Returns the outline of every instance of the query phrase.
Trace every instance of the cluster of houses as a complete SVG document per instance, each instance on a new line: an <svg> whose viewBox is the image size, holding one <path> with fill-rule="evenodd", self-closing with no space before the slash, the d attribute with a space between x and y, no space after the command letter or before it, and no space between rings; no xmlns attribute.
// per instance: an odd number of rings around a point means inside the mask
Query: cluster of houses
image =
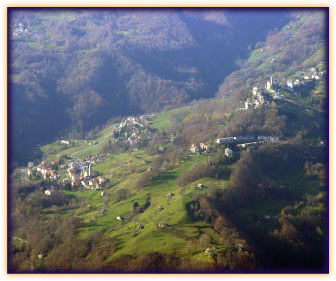
<svg viewBox="0 0 336 281"><path fill-rule="evenodd" d="M295 76L291 79L285 79L284 77L283 81L279 82L274 82L272 76L270 81L267 81L266 86L266 90L273 94L273 98L276 99L282 99L284 95L278 95L280 94L272 89L275 88L286 90L294 91L294 90L299 88L299 87L312 82L321 80L326 73L326 71L319 71L318 72L317 67L311 67L297 72Z"/></svg>
<svg viewBox="0 0 336 281"><path fill-rule="evenodd" d="M270 97L266 92L264 88L258 88L256 85L252 90L252 94L253 94L251 98L249 98L245 101L245 105L244 109L246 110L252 108L257 108L262 105L265 105L269 103L271 99ZM271 88L273 82L271 76L271 82L267 81L267 84L266 89Z"/></svg>
<svg viewBox="0 0 336 281"><path fill-rule="evenodd" d="M120 123L120 127L123 127L131 125L137 125L141 127L143 127L147 125L150 125L149 117L151 117L148 115L142 115L138 117L133 116L129 116L124 120Z"/></svg>
<svg viewBox="0 0 336 281"><path fill-rule="evenodd" d="M35 175L33 176L44 178L42 179L47 179L59 181L64 184L70 183L72 188L78 188L82 186L87 189L98 190L102 189L104 185L107 181L104 177L99 175L94 171L92 169L92 164L96 164L103 161L106 154L100 154L89 157L82 160L69 158L61 165L58 161L46 162L48 161L43 161L34 168L33 162L29 162L28 165L27 172L28 176Z"/></svg>
<svg viewBox="0 0 336 281"><path fill-rule="evenodd" d="M153 133L150 127L151 123L149 119L149 115L142 115L139 117L130 116L125 119L125 120L121 122L118 129L115 134L116 138L120 141L126 141L131 145L133 145L145 140L151 140L153 137Z"/></svg>
<svg viewBox="0 0 336 281"><path fill-rule="evenodd" d="M278 92L273 89L277 88L281 88L282 84L281 84L274 80L272 75L271 74L270 80L268 80L264 86L254 86L252 89L252 97L247 99L245 102L245 107L241 109L244 109L257 108L262 105L266 105L270 103L273 97L273 99L282 99L284 95L280 95L279 92Z"/></svg>
<svg viewBox="0 0 336 281"><path fill-rule="evenodd" d="M210 151L213 148L208 144L200 143L200 145L198 146L194 144L192 144L189 150L194 153L198 153L202 152L202 151L206 153ZM233 151L231 149L227 148L225 150L225 155L228 155L226 156L231 157L233 153ZM218 138L217 142L219 140Z"/></svg>
<svg viewBox="0 0 336 281"><path fill-rule="evenodd" d="M76 188L83 187L87 189L96 190L101 190L107 181L104 177L99 175L94 171L92 171L92 163L98 163L97 159L101 159L98 162L103 161L102 155L95 155L88 159L80 160L76 160L68 164L67 173L67 178L63 179L63 183L70 181L72 188Z"/></svg>
<svg viewBox="0 0 336 281"><path fill-rule="evenodd" d="M233 156L233 152L230 148L226 148L224 152L227 157L232 157Z"/></svg>
<svg viewBox="0 0 336 281"><path fill-rule="evenodd" d="M324 71L318 71L315 67L311 67L306 69L302 71L297 71L295 79L287 80L285 86L284 83L280 84L281 87L286 87L290 90L293 91L294 89L311 82L321 80L323 76L324 76L326 72Z"/></svg>
<svg viewBox="0 0 336 281"><path fill-rule="evenodd" d="M85 161L89 162L93 164L97 164L102 163L109 154L110 153L99 153L101 154L94 155L90 157L86 158L84 158L84 162Z"/></svg>
<svg viewBox="0 0 336 281"><path fill-rule="evenodd" d="M285 95L281 95L274 89L294 91L298 89L302 86L310 83L313 81L317 81L321 80L326 73L326 71L318 71L316 67L312 67L301 71L298 71L294 77L290 79L284 79L280 82L274 81L273 76L266 82L266 85L260 87L255 85L252 89L252 96L246 99L244 106L241 110L247 110L253 108L257 108L262 105L267 105L272 99L279 100L283 99Z"/></svg>
<svg viewBox="0 0 336 281"><path fill-rule="evenodd" d="M28 30L26 26L21 22L17 24L13 33L12 34L13 36L17 36L28 33Z"/></svg>
<svg viewBox="0 0 336 281"><path fill-rule="evenodd" d="M50 179L57 180L59 177L58 172L54 169L56 168L57 169L58 162L54 161L50 163L45 161L42 161L38 166L34 167L33 162L30 162L28 163L27 174L29 177L33 175L40 177L44 179Z"/></svg>
<svg viewBox="0 0 336 281"><path fill-rule="evenodd" d="M280 83L273 80L273 76L267 81L265 85L261 87L255 86L252 89L252 97L246 99L244 108L241 108L246 110L252 108L257 108L262 105L267 104L273 99L281 99L285 96L279 94L279 92L275 91L274 88L293 91L299 87L306 84L311 82L320 80L323 75L325 75L325 71L318 72L316 68L312 67L298 72L295 79L288 79L290 80L284 78Z"/></svg>
<svg viewBox="0 0 336 281"><path fill-rule="evenodd" d="M189 150L194 153L199 153L203 151L204 152L209 152L212 148L210 144L202 143L198 144L200 145L192 144Z"/></svg>
<svg viewBox="0 0 336 281"><path fill-rule="evenodd" d="M256 86L252 88L252 97L246 99L244 108L240 109L245 110L252 108L258 108L259 106L268 104L272 99L278 100L283 99L284 96L279 94L278 92L273 89L279 89L293 91L304 85L313 81L317 81L322 79L322 78L326 73L326 71L318 71L315 67L311 67L306 69L302 71L298 71L294 79L284 79L280 82L274 81L273 76L271 76L271 79L267 81L265 86L260 87Z"/></svg>

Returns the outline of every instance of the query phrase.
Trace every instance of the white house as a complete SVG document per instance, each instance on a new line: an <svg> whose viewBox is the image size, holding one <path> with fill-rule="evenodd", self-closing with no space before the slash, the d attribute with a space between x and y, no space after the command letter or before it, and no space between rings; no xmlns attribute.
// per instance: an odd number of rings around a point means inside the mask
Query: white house
<svg viewBox="0 0 336 281"><path fill-rule="evenodd" d="M225 155L228 157L232 157L233 153L233 152L230 148L226 148L225 151Z"/></svg>
<svg viewBox="0 0 336 281"><path fill-rule="evenodd" d="M300 80L298 79L297 78L294 82L294 86L296 86L300 85Z"/></svg>
<svg viewBox="0 0 336 281"><path fill-rule="evenodd" d="M293 87L293 81L292 80L288 80L287 82L287 86L292 89L293 89L294 85Z"/></svg>
<svg viewBox="0 0 336 281"><path fill-rule="evenodd" d="M55 191L51 190L47 189L46 191L45 189L45 195L50 196L51 196L51 194Z"/></svg>
<svg viewBox="0 0 336 281"><path fill-rule="evenodd" d="M246 110L250 108L252 105L249 101L245 101L245 108Z"/></svg>
<svg viewBox="0 0 336 281"><path fill-rule="evenodd" d="M258 87L253 87L252 91L254 96L256 96L257 95Z"/></svg>

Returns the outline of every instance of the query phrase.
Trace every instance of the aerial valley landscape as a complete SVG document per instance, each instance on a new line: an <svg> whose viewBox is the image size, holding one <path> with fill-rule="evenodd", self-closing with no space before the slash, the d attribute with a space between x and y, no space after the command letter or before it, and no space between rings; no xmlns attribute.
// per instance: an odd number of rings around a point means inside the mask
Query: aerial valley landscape
<svg viewBox="0 0 336 281"><path fill-rule="evenodd" d="M159 8L8 8L8 17L8 268L10 273L329 273L329 67L329 10L325 8Z"/></svg>

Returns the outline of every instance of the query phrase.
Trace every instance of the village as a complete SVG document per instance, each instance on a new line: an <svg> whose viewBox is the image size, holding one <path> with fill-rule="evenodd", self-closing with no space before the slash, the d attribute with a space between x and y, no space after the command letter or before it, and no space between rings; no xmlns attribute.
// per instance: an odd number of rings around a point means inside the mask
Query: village
<svg viewBox="0 0 336 281"><path fill-rule="evenodd" d="M82 159L77 159L73 157L65 155L59 158L59 161L48 161L44 160L35 166L33 162L29 162L27 169L24 170L29 179L40 179L49 180L51 185L71 186L71 190L82 188L89 190L101 190L106 188L107 179L92 169L92 165L98 164L104 162L105 159L109 157L110 153L101 152L95 155ZM114 129L113 135L116 141L128 142L130 145L134 145L143 141L152 139L153 135L153 131L150 127L149 115L142 115L138 117L130 116L125 119L118 125ZM83 141L62 139L58 143L66 147L71 146ZM83 142L90 146L99 144L96 140L91 141L85 140ZM45 190L45 194L49 196L54 192L54 188L52 187ZM160 147L158 151L163 151L164 147Z"/></svg>
<svg viewBox="0 0 336 281"><path fill-rule="evenodd" d="M90 190L100 190L104 188L108 180L103 177L103 176L92 170L92 165L103 162L108 154L102 153L81 160L70 157L63 157L58 161L53 161L49 162L44 160L34 167L34 162L29 162L26 170L27 174L30 179L39 178L46 180L50 180L52 187L52 183L63 186L70 185L72 189L77 189L81 187ZM46 189L45 194L50 196L55 191L53 187Z"/></svg>
<svg viewBox="0 0 336 281"><path fill-rule="evenodd" d="M272 74L269 81L267 81L265 86L261 86L257 85L252 88L252 96L245 100L245 106L241 110L255 109L263 105L267 105L273 100L282 100L284 97L284 95L278 92L283 91L296 95L300 94L296 91L299 91L302 86L311 84L324 78L326 71L317 71L318 67L311 67L298 72L293 76L289 79L284 79L280 82L275 81Z"/></svg>
<svg viewBox="0 0 336 281"><path fill-rule="evenodd" d="M150 128L151 122L149 119L151 115L142 115L138 117L130 116L126 118L126 119L122 121L115 131L114 136L116 140L120 141L124 141L128 142L131 146L145 141L151 140L153 137L153 130Z"/></svg>

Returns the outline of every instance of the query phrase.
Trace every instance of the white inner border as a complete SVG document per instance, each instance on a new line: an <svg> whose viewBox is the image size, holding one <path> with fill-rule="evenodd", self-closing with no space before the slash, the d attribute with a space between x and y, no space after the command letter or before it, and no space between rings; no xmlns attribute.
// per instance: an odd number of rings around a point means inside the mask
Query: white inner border
<svg viewBox="0 0 336 281"><path fill-rule="evenodd" d="M51 279L70 280L79 278L105 280L120 280L135 279L140 280L167 279L183 280L195 278L205 280L209 279L228 280L244 280L248 278L258 278L267 279L272 278L293 280L306 278L311 279L321 278L324 279L335 279L335 243L335 223L330 220L331 224L331 232L330 239L332 243L330 249L331 255L330 274L324 277L311 275L311 276L290 275L266 276L258 275L254 277L250 275L249 276L239 275L229 277L224 275L151 275L91 275L68 275L64 276L60 275L26 275L22 276L18 275L7 275L6 260L7 257L6 250L6 211L5 201L6 189L5 182L6 176L6 153L5 149L6 141L6 115L4 111L6 107L6 97L5 86L7 82L4 71L6 71L6 42L2 41L0 45L1 51L1 91L0 128L2 133L0 149L0 158L1 200L0 224L1 228L0 235L0 276L1 280L20 279ZM2 40L6 37L6 7L11 6L50 6L54 5L61 6L154 6L286 6L290 7L311 6L330 6L330 24L329 29L333 47L335 52L335 6L336 1L328 0L319 1L303 0L287 0L275 1L271 0L243 1L224 1L214 0L210 1L190 0L179 1L173 0L169 1L165 0L147 1L142 0L108 1L84 1L76 0L62 1L58 0L44 1L30 1L26 0L12 1L5 0L0 2L1 8L1 27L0 31ZM336 108L336 98L330 98L330 163L335 164L335 151L332 146L334 138L334 130L336 114L332 114L332 108ZM330 54L330 81L334 81L329 94L335 89L335 53ZM334 177L336 170L334 165L330 165L330 181L334 184L330 185L330 191L335 185L335 181ZM330 213L330 218L335 219L335 208L330 203L332 213ZM335 197L336 191L333 191L330 202L335 203Z"/></svg>

